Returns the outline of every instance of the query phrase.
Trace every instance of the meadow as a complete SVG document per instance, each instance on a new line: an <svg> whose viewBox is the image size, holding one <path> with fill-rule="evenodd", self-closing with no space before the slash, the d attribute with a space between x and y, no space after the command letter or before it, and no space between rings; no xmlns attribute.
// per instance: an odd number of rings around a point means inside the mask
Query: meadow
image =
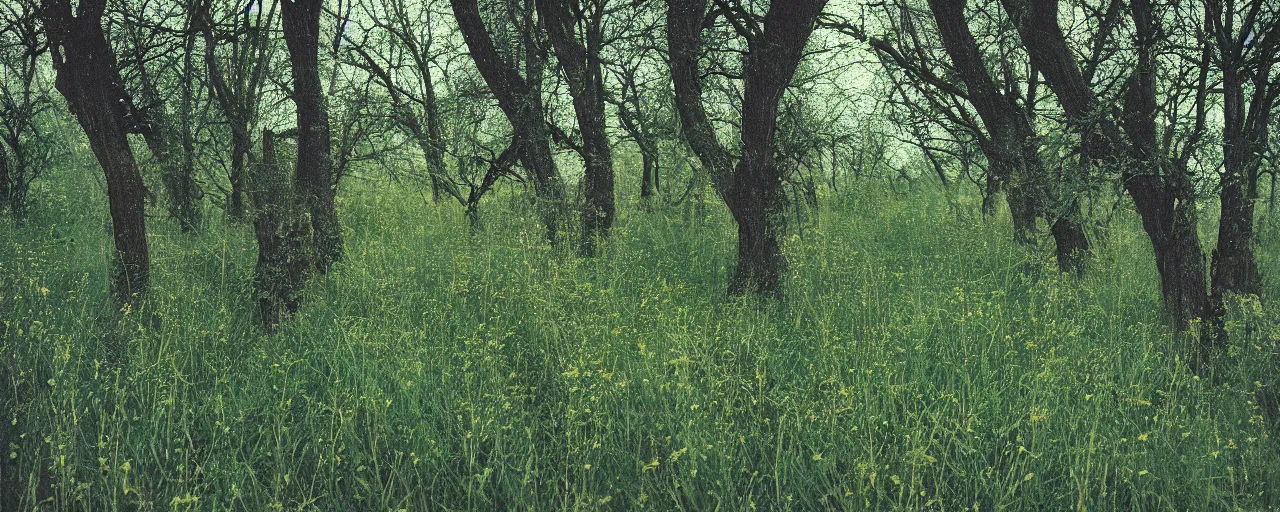
<svg viewBox="0 0 1280 512"><path fill-rule="evenodd" d="M149 221L154 288L143 306L114 315L106 295L109 236L104 196L84 169L51 173L38 191L42 204L29 226L0 225L0 445L1 510L318 510L1260 510L1280 508L1280 442L1252 401L1252 391L1276 374L1280 315L1273 303L1235 300L1228 327L1232 343L1216 360L1214 375L1194 375L1185 362L1195 337L1173 335L1163 320L1149 242L1126 207L1097 232L1096 256L1082 279L1054 271L1050 243L1031 250L1012 243L1007 215L984 220L975 198L922 182L910 193L873 181L854 184L827 198L787 242L791 274L782 303L727 298L724 292L736 245L732 223L722 205L642 208L624 203L613 237L599 257L585 260L543 242L534 214L508 194L484 204L487 231L473 237L457 205L431 203L415 190L352 181L344 189L339 208L347 239L346 260L310 287L300 315L268 335L254 321L250 282L256 250L249 228L213 221L200 235L184 235L158 211ZM1280 297L1280 229L1264 222L1258 254L1270 297ZM1206 245L1215 233L1211 207L1203 215Z"/></svg>

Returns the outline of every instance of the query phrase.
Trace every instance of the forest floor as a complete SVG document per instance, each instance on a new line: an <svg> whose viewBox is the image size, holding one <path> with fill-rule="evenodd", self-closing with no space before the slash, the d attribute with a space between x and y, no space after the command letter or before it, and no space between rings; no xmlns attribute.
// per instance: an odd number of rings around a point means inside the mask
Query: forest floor
<svg viewBox="0 0 1280 512"><path fill-rule="evenodd" d="M1196 377L1184 361L1195 339L1174 339L1162 319L1151 249L1133 216L1123 211L1095 233L1097 255L1081 280L1054 271L1048 241L1031 250L1012 244L1007 217L984 221L973 198L952 199L928 185L901 196L880 185L828 199L787 242L790 271L784 302L761 304L724 296L736 242L723 206L642 209L628 203L602 256L585 260L542 242L535 216L505 199L485 203L486 233L472 237L457 205L429 203L417 192L358 184L345 190L339 207L347 238L346 261L310 286L302 313L273 334L263 334L254 321L250 284L256 250L249 229L213 221L201 235L185 236L159 214L150 220L154 288L146 305L117 321L106 304L109 239L101 191L68 179L66 187L43 190L40 212L26 228L0 224L0 381L1 503L45 510L679 510L957 510L1257 510L1280 507L1280 442L1251 402L1253 388L1275 375L1280 314L1273 304L1237 300L1228 327L1232 340L1210 376ZM1258 252L1269 297L1280 297L1280 229L1267 225ZM1206 247L1216 229L1205 212Z"/></svg>

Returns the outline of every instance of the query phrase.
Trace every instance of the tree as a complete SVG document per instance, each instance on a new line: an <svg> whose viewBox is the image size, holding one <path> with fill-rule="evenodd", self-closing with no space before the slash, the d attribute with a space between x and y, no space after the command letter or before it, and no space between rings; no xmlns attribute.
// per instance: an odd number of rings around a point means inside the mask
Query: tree
<svg viewBox="0 0 1280 512"><path fill-rule="evenodd" d="M141 135L160 169L170 216L176 220L183 232L192 232L200 222L201 212L198 202L201 196L194 174L194 144L192 116L196 101L194 54L198 33L192 29L199 16L199 0L184 0L179 3L161 5L125 2L116 3L117 14L126 21L115 25L117 39L126 42L121 51L124 61L121 71L133 102L129 103L130 132ZM182 27L165 26L169 19L181 21ZM171 111L175 94L178 98L176 113ZM181 56L178 62L172 56L176 53Z"/></svg>
<svg viewBox="0 0 1280 512"><path fill-rule="evenodd" d="M661 155L659 144L667 137L665 133L669 125L670 107L652 98L659 94L651 90L652 86L640 77L643 67L650 64L646 59L649 49L642 48L616 62L614 74L618 83L618 96L605 99L615 106L619 123L626 138L636 143L640 152L642 167L640 196L645 201L661 191Z"/></svg>
<svg viewBox="0 0 1280 512"><path fill-rule="evenodd" d="M437 77L432 68L439 52L433 8L435 1L413 4L404 0L378 0L363 4L364 19L372 25L370 30L365 30L360 41L354 41L351 34L345 34L356 57L351 64L366 71L386 91L391 107L389 115L411 138L425 158L434 201L440 201L442 193L451 191L445 182L449 181L445 160L445 145L442 139L442 116L437 95Z"/></svg>
<svg viewBox="0 0 1280 512"><path fill-rule="evenodd" d="M278 163L275 147L275 135L269 130L262 130L262 161L254 167L250 177L249 195L254 207L253 221L258 250L254 281L260 320L266 328L271 329L284 319L297 312L302 300L301 292L306 280L311 263L307 249L307 242L311 233L305 217L306 207L297 191L297 184Z"/></svg>
<svg viewBox="0 0 1280 512"><path fill-rule="evenodd" d="M903 142L919 147L941 181L946 182L945 160L957 160L966 174L973 166L984 167L983 213L992 215L997 194L1004 191L1012 222L1014 241L1026 245L1035 245L1040 217L1051 226L1060 271L1081 274L1090 246L1079 219L1079 197L1067 184L1083 180L1081 176L1052 172L1039 155L1042 149L1035 125L1038 79L1036 66L1020 66L1001 34L1007 28L1007 21L995 16L965 17L966 2L928 2L925 16L918 15L913 3L901 0L882 6L894 33L878 37L869 35L864 28L831 15L821 23L870 46L895 84L895 93L886 100L910 116L904 124L911 136ZM974 162L966 149L976 146L985 162ZM921 27L931 21L937 28L936 39ZM988 64L986 54L999 55L998 63ZM980 48L977 41L992 41L996 41Z"/></svg>
<svg viewBox="0 0 1280 512"><path fill-rule="evenodd" d="M319 72L319 23L324 0L282 0L282 17L283 33L290 58L293 81L292 97L297 110L298 146L295 176L297 190L309 210L314 234L314 264L322 274L342 258L342 242L341 227L335 211L335 184L332 169L329 116Z"/></svg>
<svg viewBox="0 0 1280 512"><path fill-rule="evenodd" d="M521 29L526 75L522 76L513 64L516 60L511 56L503 56L496 47L482 19L477 0L450 0L455 18L476 66L512 127L513 138L520 163L531 176L539 200L548 240L553 243L557 242L558 222L564 199L564 187L552 155L540 86L542 59L534 47L530 14L525 10L525 26Z"/></svg>
<svg viewBox="0 0 1280 512"><path fill-rule="evenodd" d="M1271 2L1256 0L1237 2L1217 0L1204 0L1207 35L1214 50L1210 59L1221 74L1223 102L1223 159L1219 194L1221 210L1217 243L1212 253L1210 297L1206 314L1206 337L1220 344L1224 338L1220 332L1225 311L1225 297L1229 294L1261 295L1262 283L1254 255L1254 220L1262 158L1266 150L1270 119L1280 102L1280 88L1273 73L1280 60L1280 9Z"/></svg>
<svg viewBox="0 0 1280 512"><path fill-rule="evenodd" d="M738 260L729 288L731 295L754 294L768 296L780 296L783 275L788 265L780 243L785 230L786 195L783 189L783 169L775 159L777 120L780 100L791 82L817 18L826 4L825 0L792 0L771 2L763 20L763 26L748 14L721 4L721 12L731 20L740 35L746 38L748 47L743 73L744 91L741 106L741 131L742 156L729 175L728 155L719 144L701 106L701 87L696 56L701 45L701 28L706 15L706 2L682 2L668 0L668 25L672 72L685 136L709 170L738 225Z"/></svg>
<svg viewBox="0 0 1280 512"><path fill-rule="evenodd" d="M56 77L55 84L88 137L91 148L105 175L116 251L115 266L111 282L111 294L118 304L129 303L144 295L149 286L150 264L144 214L144 200L146 193L138 167L128 141L128 98L117 70L115 56L107 41L102 24L107 0L81 0L74 12L70 0L44 0L39 13L47 35Z"/></svg>
<svg viewBox="0 0 1280 512"><path fill-rule="evenodd" d="M1155 45L1155 21L1146 0L1133 0L1137 62L1127 81L1122 113L1118 115L1101 105L1086 76L1092 74L1092 67L1080 68L1058 22L1058 0L1001 0L1005 10L1014 21L1032 63L1042 74L1066 115L1068 124L1081 138L1079 153L1084 160L1121 169L1122 184L1132 199L1152 244L1161 281L1162 295L1166 310L1177 328L1184 329L1204 312L1206 300L1204 260L1196 227L1196 205L1194 189L1187 173L1177 172L1173 166L1164 165L1157 138L1156 123L1157 111ZM1125 134L1115 120L1119 117Z"/></svg>
<svg viewBox="0 0 1280 512"><path fill-rule="evenodd" d="M965 16L966 0L928 0L936 22L943 44L957 72L967 89L968 99L982 120L986 133L979 144L986 156L993 173L1015 182L1009 189L1011 209L1026 208L1028 212L1013 214L1016 227L1015 237L1024 242L1035 229L1035 218L1042 217L1049 221L1056 243L1059 269L1076 273L1082 272L1085 256L1089 249L1088 241L1079 223L1064 215L1054 215L1049 208L1048 172L1040 158L1036 134L1027 114L1017 103L1016 99L1001 93L989 72Z"/></svg>
<svg viewBox="0 0 1280 512"><path fill-rule="evenodd" d="M605 95L603 70L600 54L604 41L602 29L606 0L587 0L585 7L580 0L537 0L538 13L554 48L558 64L567 82L582 140L581 155L585 163L584 192L586 203L583 208L582 221L583 228L580 253L586 256L595 255L597 239L606 238L615 216L614 193L614 178L611 148L605 125Z"/></svg>

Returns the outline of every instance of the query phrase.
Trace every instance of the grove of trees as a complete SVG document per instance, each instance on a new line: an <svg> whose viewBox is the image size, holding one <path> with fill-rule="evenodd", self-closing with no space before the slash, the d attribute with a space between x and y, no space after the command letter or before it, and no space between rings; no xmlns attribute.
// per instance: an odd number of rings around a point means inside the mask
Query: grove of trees
<svg viewBox="0 0 1280 512"><path fill-rule="evenodd" d="M160 211L193 237L213 223L253 224L260 251L255 281L263 324L274 326L296 311L308 280L328 272L344 258L340 197L345 175L428 186L435 201L455 200L479 232L483 200L509 182L534 205L548 244L572 244L584 259L598 255L619 213L618 185L627 155L639 155L642 203L674 204L707 191L719 196L737 225L737 253L727 293L786 300L786 239L803 206L866 179L925 182L980 195L989 217L1004 197L1015 241L1028 247L1051 243L1060 271L1087 276L1103 219L1094 207L1117 199L1137 214L1150 243L1169 326L1178 332L1198 327L1205 352L1221 344L1228 297L1263 293L1255 252L1261 201L1274 205L1278 147L1271 136L1280 106L1280 4L1267 0L901 0L873 3L814 0L120 0L7 0L0 9L0 207L19 224L42 199L32 188L57 153L59 120L74 117L104 175L115 247L112 295L121 307L146 297L152 267L147 228ZM1216 213L1216 234L1200 229L1207 209Z"/></svg>
<svg viewBox="0 0 1280 512"><path fill-rule="evenodd" d="M1280 502L1280 136L1280 0L0 0L0 447L0 510L1060 510L1278 510Z"/></svg>

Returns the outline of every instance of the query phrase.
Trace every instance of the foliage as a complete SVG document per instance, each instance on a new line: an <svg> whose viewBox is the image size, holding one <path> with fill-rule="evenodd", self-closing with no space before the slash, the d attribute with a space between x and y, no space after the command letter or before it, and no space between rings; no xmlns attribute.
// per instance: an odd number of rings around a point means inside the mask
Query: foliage
<svg viewBox="0 0 1280 512"><path fill-rule="evenodd" d="M977 209L978 198L921 191L904 197L871 182L822 199L814 227L788 241L791 282L786 303L763 304L722 298L734 248L729 219L721 209L691 219L663 209L622 208L615 236L597 259L578 259L545 244L535 219L493 214L487 233L472 238L460 206L427 202L413 191L351 182L339 203L351 250L346 262L315 283L299 316L272 335L260 333L248 300L255 250L246 230L212 223L201 239L183 236L168 218L151 223L156 264L150 299L116 323L104 308L109 236L102 231L106 206L87 169L56 169L47 181L63 185L43 201L66 217L40 226L0 230L0 337L4 471L20 474L20 509L128 510L763 509L1124 509L1256 510L1280 506L1278 442L1249 401L1275 362L1280 313L1245 300L1228 324L1233 345L1220 355L1221 375L1196 378L1181 358L1191 342L1172 339L1161 317L1151 250L1132 213L1119 215L1090 275L1078 281L1055 272L1047 255L1009 242L1007 215L987 223L965 221L954 208ZM1267 235L1258 254L1266 276L1280 275L1280 239ZM485 208L504 210L501 194Z"/></svg>

